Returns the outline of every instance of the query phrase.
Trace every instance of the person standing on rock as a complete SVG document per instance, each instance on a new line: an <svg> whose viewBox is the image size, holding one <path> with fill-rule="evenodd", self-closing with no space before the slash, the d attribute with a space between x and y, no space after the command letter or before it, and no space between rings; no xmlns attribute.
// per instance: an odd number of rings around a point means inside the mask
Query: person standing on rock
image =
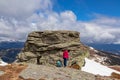
<svg viewBox="0 0 120 80"><path fill-rule="evenodd" d="M64 67L68 66L67 65L67 63L69 56L69 51L68 50L64 50L63 55L64 63Z"/></svg>

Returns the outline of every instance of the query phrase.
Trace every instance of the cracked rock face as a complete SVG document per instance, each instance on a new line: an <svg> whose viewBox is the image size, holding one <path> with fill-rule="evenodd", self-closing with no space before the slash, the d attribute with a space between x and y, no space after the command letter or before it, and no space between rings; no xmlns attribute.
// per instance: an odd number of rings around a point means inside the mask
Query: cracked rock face
<svg viewBox="0 0 120 80"><path fill-rule="evenodd" d="M80 42L80 38L79 34L81 33L74 31L36 31L38 32L33 32L29 34L25 44L24 48L22 52L18 54L17 59L18 61L22 62L26 62L41 64L45 64L45 65L47 64L56 65L56 61L58 60L62 60L63 62L62 55L64 49L70 50L69 54L70 56L68 66L69 64L69 66L75 62L81 66L84 64L84 57L88 55L89 54L88 51L87 47L86 47Z"/></svg>

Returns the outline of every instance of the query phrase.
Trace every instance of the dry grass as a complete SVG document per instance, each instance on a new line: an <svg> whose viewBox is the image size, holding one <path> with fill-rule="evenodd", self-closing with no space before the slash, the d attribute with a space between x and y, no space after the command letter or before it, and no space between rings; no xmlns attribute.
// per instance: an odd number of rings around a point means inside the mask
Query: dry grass
<svg viewBox="0 0 120 80"><path fill-rule="evenodd" d="M3 67L1 65L0 70L1 70L5 72L4 74L0 76L0 79L3 80L17 80L18 78L18 74L26 67L20 66L15 64L14 66L11 64ZM18 66L19 66L19 67L18 68Z"/></svg>
<svg viewBox="0 0 120 80"><path fill-rule="evenodd" d="M108 67L111 68L120 72L120 66L112 66Z"/></svg>
<svg viewBox="0 0 120 80"><path fill-rule="evenodd" d="M69 67L75 69L80 70L80 66L78 64L74 64Z"/></svg>
<svg viewBox="0 0 120 80"><path fill-rule="evenodd" d="M25 79L19 76L19 73L27 67L27 65L21 64L10 64L6 66L0 66L0 70L6 72L4 74L0 76L0 80L34 80L32 79Z"/></svg>
<svg viewBox="0 0 120 80"><path fill-rule="evenodd" d="M41 78L38 80L45 80L47 79Z"/></svg>
<svg viewBox="0 0 120 80"><path fill-rule="evenodd" d="M111 74L112 79L113 78L116 78L120 80L120 74L118 74L114 72Z"/></svg>

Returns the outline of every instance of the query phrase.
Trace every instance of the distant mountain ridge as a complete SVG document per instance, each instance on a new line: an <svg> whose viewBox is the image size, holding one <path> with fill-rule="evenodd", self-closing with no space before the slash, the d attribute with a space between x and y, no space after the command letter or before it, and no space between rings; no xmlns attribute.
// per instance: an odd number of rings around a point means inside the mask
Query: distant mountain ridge
<svg viewBox="0 0 120 80"><path fill-rule="evenodd" d="M17 42L19 41L15 42L3 41L5 42L0 42L0 56L3 60L4 61L9 63L13 62L16 58L15 58L18 53L20 52L24 45L24 42Z"/></svg>
<svg viewBox="0 0 120 80"><path fill-rule="evenodd" d="M85 44L89 46L90 46L98 50L106 52L120 55L120 44L100 44L90 43Z"/></svg>
<svg viewBox="0 0 120 80"><path fill-rule="evenodd" d="M14 48L23 48L24 44L24 42L20 42L16 41L17 42L13 42L3 41L5 42L0 42L0 50L2 50Z"/></svg>
<svg viewBox="0 0 120 80"><path fill-rule="evenodd" d="M89 50L90 54L89 58L94 59L92 60L96 60L95 61L107 66L116 65L120 65L120 55L107 52L94 49L93 47L88 47L90 48L90 52Z"/></svg>
<svg viewBox="0 0 120 80"><path fill-rule="evenodd" d="M0 55L3 61L9 63L11 63L15 61L16 60L16 56L21 50L21 48L10 48L12 49L8 49L0 51Z"/></svg>

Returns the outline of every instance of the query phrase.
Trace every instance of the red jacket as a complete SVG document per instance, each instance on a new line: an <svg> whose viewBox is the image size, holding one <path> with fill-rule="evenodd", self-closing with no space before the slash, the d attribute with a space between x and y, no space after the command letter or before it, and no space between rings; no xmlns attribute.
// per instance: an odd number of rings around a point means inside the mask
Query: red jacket
<svg viewBox="0 0 120 80"><path fill-rule="evenodd" d="M63 58L67 58L68 59L69 58L69 54L67 50L66 49L63 53Z"/></svg>

